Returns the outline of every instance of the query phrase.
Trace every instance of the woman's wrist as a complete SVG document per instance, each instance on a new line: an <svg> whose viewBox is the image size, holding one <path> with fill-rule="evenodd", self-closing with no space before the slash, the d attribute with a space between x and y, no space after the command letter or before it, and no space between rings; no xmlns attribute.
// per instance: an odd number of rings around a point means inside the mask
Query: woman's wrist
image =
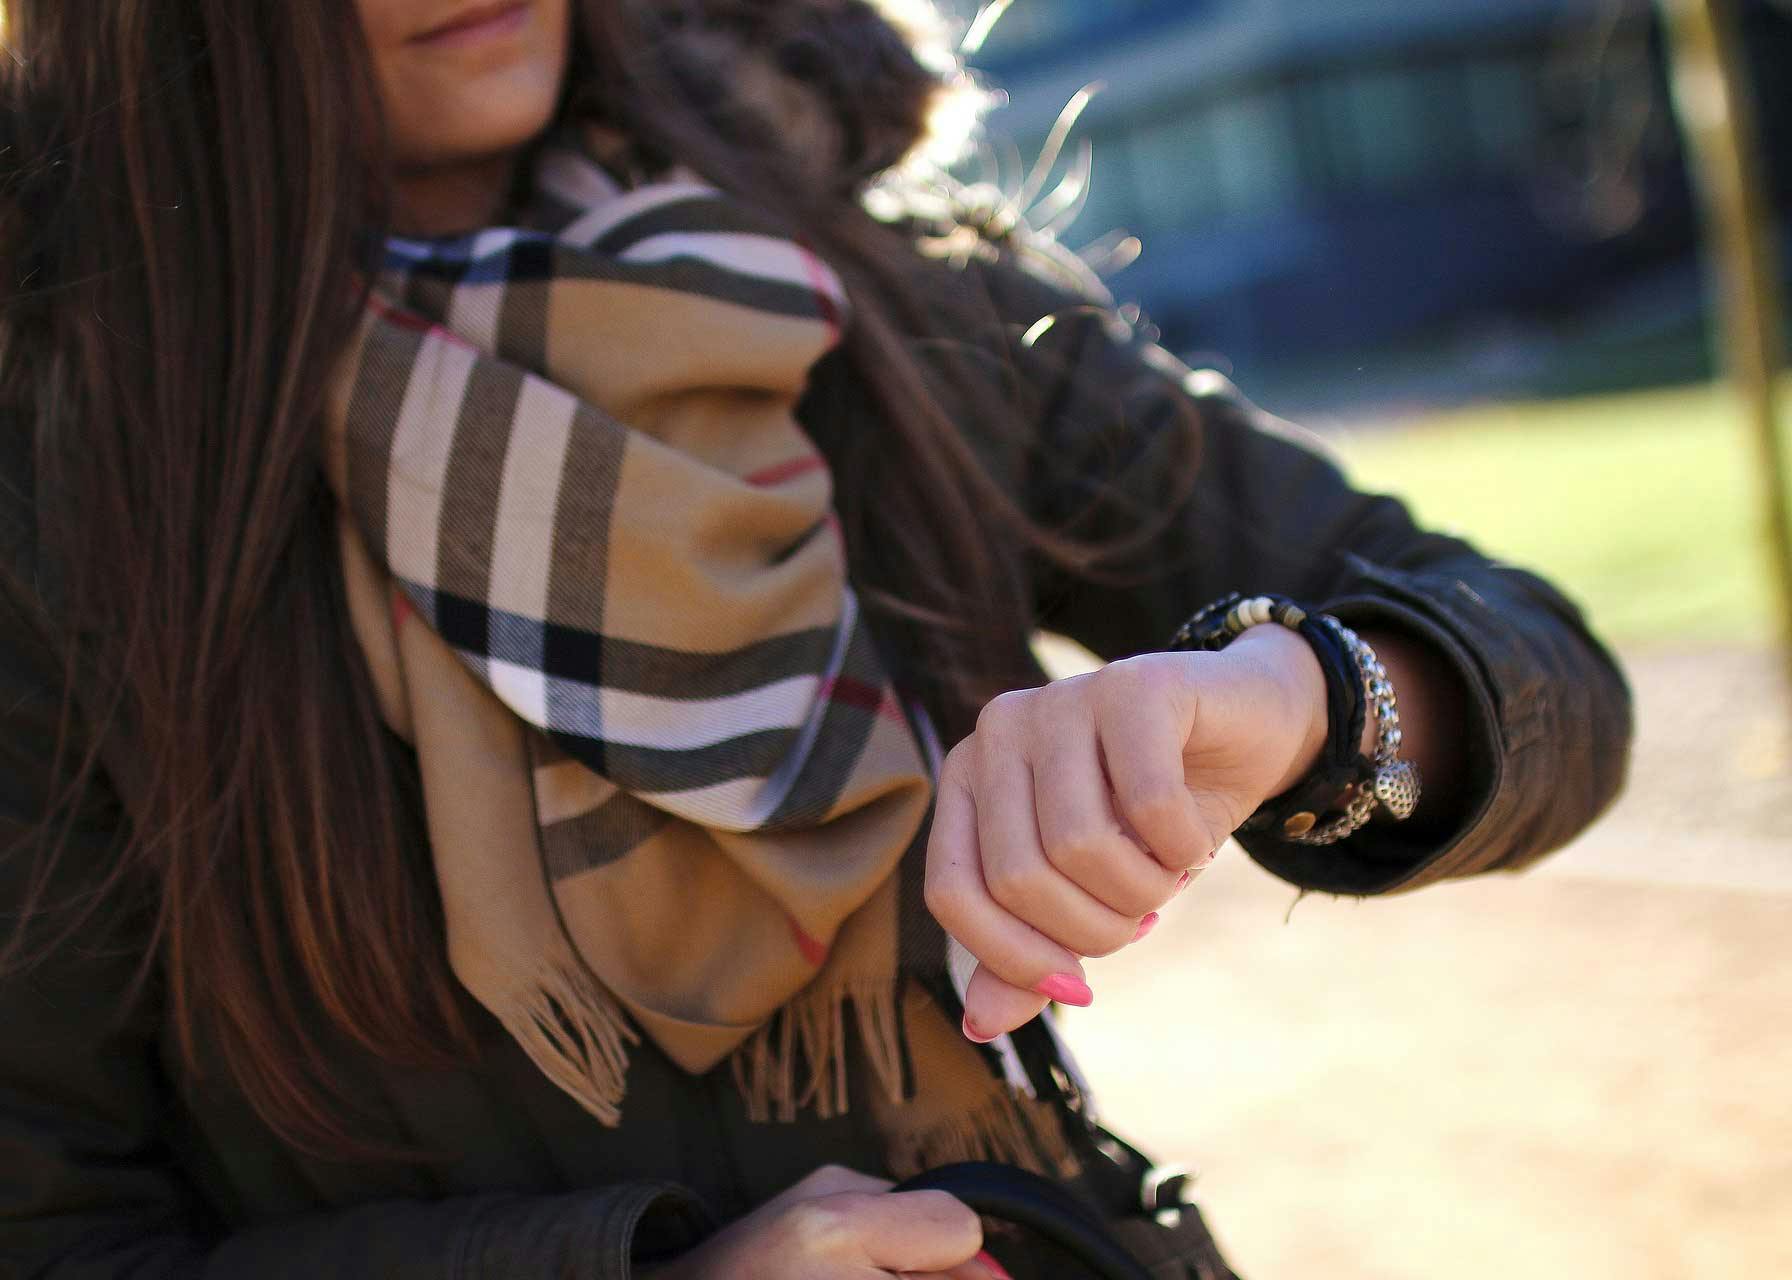
<svg viewBox="0 0 1792 1280"><path fill-rule="evenodd" d="M1405 735L1396 691L1402 684L1416 689L1420 738L1435 746L1436 707L1427 695L1438 691L1449 704L1450 672L1437 673L1443 656L1405 634L1387 637L1389 661L1384 662L1371 643L1338 619L1282 596L1246 596L1235 591L1197 610L1170 638L1170 650L1200 649L1220 655L1232 667L1232 687L1244 690L1242 701L1212 708L1222 721L1229 715L1241 733L1237 744L1254 762L1244 794L1257 800L1242 830L1278 830L1287 840L1323 846L1346 838L1382 811L1398 821L1410 818L1419 799L1423 762L1401 752ZM1245 730L1241 716L1256 726Z"/></svg>
<svg viewBox="0 0 1792 1280"><path fill-rule="evenodd" d="M1298 633L1282 626L1256 626L1244 631L1224 652L1257 665L1276 684L1279 706L1275 712L1290 729L1292 754L1282 774L1265 798L1282 794L1314 769L1322 754L1328 732L1328 713L1324 671L1310 644Z"/></svg>

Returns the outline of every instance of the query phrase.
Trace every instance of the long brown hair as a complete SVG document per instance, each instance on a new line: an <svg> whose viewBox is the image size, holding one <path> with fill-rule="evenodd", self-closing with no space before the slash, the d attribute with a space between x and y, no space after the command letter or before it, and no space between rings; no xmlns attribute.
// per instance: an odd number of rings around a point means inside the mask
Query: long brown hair
<svg viewBox="0 0 1792 1280"><path fill-rule="evenodd" d="M70 695L57 764L69 784L35 834L41 900L69 813L104 768L129 813L128 841L86 900L146 907L153 919L150 949L189 1065L214 1044L233 1082L288 1142L337 1155L368 1154L330 1063L343 1038L395 1063L444 1063L467 1051L468 1037L443 952L404 763L380 720L346 617L314 424L384 220L386 169L376 101L352 0L244 4L241 0L13 0L0 141L0 410L32 437L42 557L54 568ZM1026 676L1027 555L1087 560L1090 550L1029 522L954 424L973 414L991 439L1024 440L1023 416L963 337L991 318L943 295L905 230L865 215L861 188L915 143L942 79L862 0L697 0L659 5L584 0L567 109L613 122L648 156L675 157L781 219L839 268L856 302L841 356L879 425L828 437L856 582L902 652L902 666L951 740L969 729L982 702ZM20 927L0 961L27 955Z"/></svg>

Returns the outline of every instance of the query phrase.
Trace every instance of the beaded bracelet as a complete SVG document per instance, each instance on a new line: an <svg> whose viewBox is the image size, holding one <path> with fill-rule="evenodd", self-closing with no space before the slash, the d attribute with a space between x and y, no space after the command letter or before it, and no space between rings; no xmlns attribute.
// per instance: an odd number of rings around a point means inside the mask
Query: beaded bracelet
<svg viewBox="0 0 1792 1280"><path fill-rule="evenodd" d="M1385 669L1367 643L1335 617L1314 612L1285 597L1231 594L1200 609L1170 638L1169 649L1220 650L1252 626L1275 623L1298 632L1308 641L1321 665L1327 688L1328 728L1326 744L1313 770L1286 792L1265 802L1239 829L1246 832L1273 830L1288 841L1308 845L1330 845L1347 837L1369 822L1378 804L1399 821L1412 815L1422 789L1416 765L1398 756L1402 740L1397 700ZM1363 756L1359 745L1370 706L1377 715L1377 741L1373 757ZM1343 812L1323 821L1321 816L1341 805Z"/></svg>

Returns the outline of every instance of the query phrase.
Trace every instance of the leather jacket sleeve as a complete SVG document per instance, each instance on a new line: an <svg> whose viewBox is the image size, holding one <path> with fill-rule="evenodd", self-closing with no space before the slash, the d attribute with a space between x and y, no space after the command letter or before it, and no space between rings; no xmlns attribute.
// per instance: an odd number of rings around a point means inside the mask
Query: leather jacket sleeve
<svg viewBox="0 0 1792 1280"><path fill-rule="evenodd" d="M1259 410L1218 373L1188 370L1107 307L1090 305L1032 270L1000 265L983 273L989 295L1015 335L1008 348L1023 385L1038 389L1039 440L1025 485L1029 509L1041 521L1092 538L1114 538L1164 516L1160 530L1118 564L1122 585L1043 566L1037 576L1040 621L1109 660L1161 647L1194 609L1232 590L1287 594L1333 613L1352 626L1397 627L1428 642L1449 662L1468 694L1468 714L1460 726L1468 769L1466 818L1454 830L1409 836L1400 824L1376 822L1337 845L1311 848L1265 834L1245 839L1246 848L1265 868L1306 889L1361 895L1411 889L1446 878L1525 867L1571 839L1612 803L1624 779L1632 728L1630 693L1619 668L1573 603L1538 575L1490 559L1461 539L1417 527L1402 502L1354 489L1317 439ZM1193 455L1177 452L1175 422L1194 417Z"/></svg>
<svg viewBox="0 0 1792 1280"><path fill-rule="evenodd" d="M26 940L34 962L0 971L0 1279L82 1280L322 1277L430 1280L530 1277L625 1280L637 1228L651 1227L676 1240L702 1211L673 1185L629 1182L551 1196L480 1194L441 1200L385 1200L235 1232L205 1211L170 1147L165 1128L177 1107L158 1048L163 1011L154 993L126 999L148 939L140 921L107 917L57 941L58 910L108 867L126 828L116 797L104 780L84 792L38 922L43 932ZM0 557L0 936L8 940L30 893L36 856L27 834L49 805L63 681L33 582L36 577L16 501L1 488Z"/></svg>

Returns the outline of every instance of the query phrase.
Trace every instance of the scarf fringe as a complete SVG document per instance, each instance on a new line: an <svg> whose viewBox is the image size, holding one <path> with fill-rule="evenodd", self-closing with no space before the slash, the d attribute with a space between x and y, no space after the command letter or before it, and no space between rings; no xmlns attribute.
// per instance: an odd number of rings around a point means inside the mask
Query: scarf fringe
<svg viewBox="0 0 1792 1280"><path fill-rule="evenodd" d="M927 1170L963 1161L989 1161L1011 1164L1048 1177L1071 1178L1080 1173L1081 1165L1063 1134L1062 1119L1052 1107L999 1085L983 1103L921 1132L893 1136L887 1154L890 1169L897 1179L906 1179Z"/></svg>
<svg viewBox="0 0 1792 1280"><path fill-rule="evenodd" d="M605 1126L615 1128L620 1122L629 1059L628 1046L639 1043L639 1034L631 1027L619 1005L567 945L555 945L544 958L542 969L521 998L504 1004L498 1011L499 1020L542 1072Z"/></svg>
<svg viewBox="0 0 1792 1280"><path fill-rule="evenodd" d="M812 1107L821 1118L830 1119L846 1113L849 1104L846 1005L852 1006L859 1043L891 1102L902 1101L902 1046L896 981L860 981L801 993L749 1037L731 1056L732 1073L752 1123L793 1122L802 1109ZM807 1067L807 1078L800 1091L797 1084L799 1067Z"/></svg>

